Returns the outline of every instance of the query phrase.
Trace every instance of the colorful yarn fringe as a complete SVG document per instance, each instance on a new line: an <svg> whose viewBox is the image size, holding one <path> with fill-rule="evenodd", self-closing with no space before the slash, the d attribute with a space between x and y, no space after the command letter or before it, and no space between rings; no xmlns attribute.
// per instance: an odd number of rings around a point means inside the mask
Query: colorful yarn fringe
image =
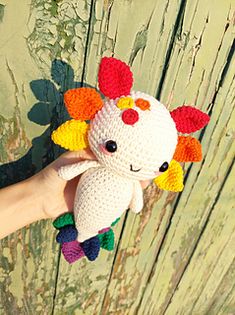
<svg viewBox="0 0 235 315"><path fill-rule="evenodd" d="M80 243L76 240L78 232L75 226L74 218L72 213L66 213L56 219L53 223L53 225L59 232L56 237L57 242L61 244L61 249L65 259L71 264L83 257L86 256L88 260L93 261L97 258L99 254L100 248L110 251L114 249L114 233L111 227L101 230L98 235L90 239ZM115 226L120 219L121 218L117 218L112 224L111 226Z"/></svg>

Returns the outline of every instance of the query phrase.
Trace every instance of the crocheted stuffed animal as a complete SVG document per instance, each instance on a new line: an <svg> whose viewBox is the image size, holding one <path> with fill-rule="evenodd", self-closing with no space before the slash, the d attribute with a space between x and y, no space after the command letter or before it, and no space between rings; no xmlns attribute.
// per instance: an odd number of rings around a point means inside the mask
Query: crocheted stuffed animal
<svg viewBox="0 0 235 315"><path fill-rule="evenodd" d="M54 226L60 230L56 240L62 244L62 251L67 261L71 263L85 255L90 260L95 260L99 253L100 247L110 250L114 247L114 235L111 227L127 208L138 214L143 209L143 195L140 180L153 179L159 188L172 191L181 191L183 187L183 171L179 162L193 162L200 161L202 157L200 141L190 136L178 135L178 132L185 134L191 133L204 127L209 121L209 116L197 109L189 106L183 106L169 112L166 107L153 97L145 93L131 90L133 79L129 66L117 59L104 57L101 62L98 76L99 88L106 98L103 100L98 92L91 88L80 88L68 90L64 96L65 106L73 119L62 124L52 135L53 142L69 150L79 150L89 147L96 157L96 161L85 161L61 167L58 175L64 179L69 180L81 174L81 178L78 184L74 204L74 217L70 214L65 214L54 221Z"/></svg>

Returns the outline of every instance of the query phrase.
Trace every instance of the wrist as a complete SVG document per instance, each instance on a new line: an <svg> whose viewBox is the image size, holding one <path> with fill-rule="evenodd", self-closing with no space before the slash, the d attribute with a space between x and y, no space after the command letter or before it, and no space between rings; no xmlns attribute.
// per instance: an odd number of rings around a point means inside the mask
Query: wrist
<svg viewBox="0 0 235 315"><path fill-rule="evenodd" d="M30 224L39 220L46 219L46 216L44 215L43 208L42 196L40 187L40 183L37 177L37 175L36 175L32 177L20 183L19 183L22 194L19 199L19 211L21 208L22 214L22 216L25 216L25 221L28 221L27 224Z"/></svg>
<svg viewBox="0 0 235 315"><path fill-rule="evenodd" d="M25 188L28 193L29 202L31 202L32 206L31 210L33 215L36 219L34 220L48 219L48 217L45 212L44 210L46 199L47 199L44 187L43 186L43 182L40 173L39 173L24 181Z"/></svg>
<svg viewBox="0 0 235 315"><path fill-rule="evenodd" d="M31 178L0 190L0 223L1 221L0 239L21 228L34 222L46 218L43 214L42 207L42 203L39 196L37 186L37 180L35 177L31 177Z"/></svg>

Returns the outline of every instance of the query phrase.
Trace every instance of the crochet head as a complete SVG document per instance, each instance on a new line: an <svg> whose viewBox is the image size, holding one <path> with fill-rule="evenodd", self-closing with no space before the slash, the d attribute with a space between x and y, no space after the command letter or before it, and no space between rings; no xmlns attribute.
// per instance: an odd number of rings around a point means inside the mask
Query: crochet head
<svg viewBox="0 0 235 315"><path fill-rule="evenodd" d="M88 135L89 146L94 153L101 164L118 174L129 178L141 180L154 178L158 175L167 170L174 154L177 143L177 132L174 121L166 108L153 97L141 92L136 92L132 91L129 96L104 101L102 109L98 111L91 123Z"/></svg>
<svg viewBox="0 0 235 315"><path fill-rule="evenodd" d="M100 163L108 169L122 176L133 179L141 180L155 178L154 181L160 189L180 192L183 188L183 171L179 162L199 162L202 158L201 144L197 139L183 134L188 134L201 129L209 122L209 116L194 107L186 105L177 108L170 112L158 101L153 97L144 93L131 91L133 83L133 76L129 66L118 59L104 57L101 61L98 76L99 90L106 97L102 99L100 94L94 89L85 87L67 90L64 96L65 105L72 119L59 126L52 134L52 140L66 149L73 150L80 150L89 147L94 153ZM89 119L90 124L86 123Z"/></svg>

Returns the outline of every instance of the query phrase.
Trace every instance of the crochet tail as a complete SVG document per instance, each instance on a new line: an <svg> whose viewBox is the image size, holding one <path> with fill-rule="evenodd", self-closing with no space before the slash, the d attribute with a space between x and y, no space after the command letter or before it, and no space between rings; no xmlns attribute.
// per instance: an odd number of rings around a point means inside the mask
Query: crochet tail
<svg viewBox="0 0 235 315"><path fill-rule="evenodd" d="M114 233L111 227L101 230L98 235L87 240L81 243L77 241L78 232L75 225L73 213L66 213L59 217L53 222L53 226L59 231L56 237L56 241L61 245L61 249L64 257L66 261L70 264L74 263L81 258L85 256L88 260L93 261L98 257L101 248L109 251L113 250L114 246ZM113 226L119 221L119 218L110 225Z"/></svg>

